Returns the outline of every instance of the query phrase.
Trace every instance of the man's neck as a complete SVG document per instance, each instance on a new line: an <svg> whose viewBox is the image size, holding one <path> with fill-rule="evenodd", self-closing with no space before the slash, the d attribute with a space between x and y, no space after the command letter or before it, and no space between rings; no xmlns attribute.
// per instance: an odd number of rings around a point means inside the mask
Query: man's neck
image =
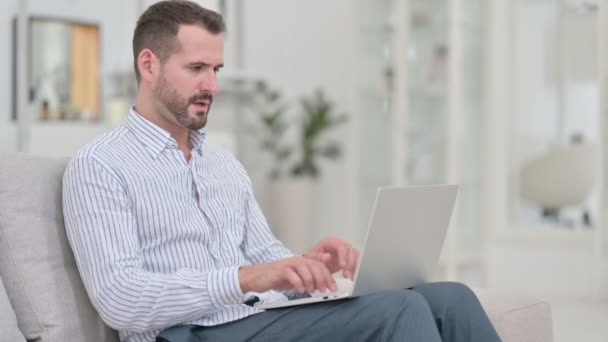
<svg viewBox="0 0 608 342"><path fill-rule="evenodd" d="M135 109L139 114L157 126L168 132L177 143L178 149L182 151L186 159L189 160L191 155L192 147L190 144L189 137L190 130L184 127L178 125L162 116L154 107L150 105L151 101L142 99L140 94L137 99Z"/></svg>

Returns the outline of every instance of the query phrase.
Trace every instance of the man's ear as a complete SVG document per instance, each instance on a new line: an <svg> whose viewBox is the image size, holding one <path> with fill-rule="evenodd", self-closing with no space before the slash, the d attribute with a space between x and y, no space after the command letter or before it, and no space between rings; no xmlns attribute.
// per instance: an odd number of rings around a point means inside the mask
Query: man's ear
<svg viewBox="0 0 608 342"><path fill-rule="evenodd" d="M141 77L142 81L154 82L157 76L160 69L160 62L156 55L149 49L143 49L138 56L137 63Z"/></svg>

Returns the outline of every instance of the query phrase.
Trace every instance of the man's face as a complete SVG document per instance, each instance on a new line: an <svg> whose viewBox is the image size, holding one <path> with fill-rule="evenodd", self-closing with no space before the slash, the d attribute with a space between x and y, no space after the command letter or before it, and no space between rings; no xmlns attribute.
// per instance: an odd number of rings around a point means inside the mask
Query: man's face
<svg viewBox="0 0 608 342"><path fill-rule="evenodd" d="M213 100L213 96L218 90L216 73L223 65L223 39L221 35L214 35L199 26L191 25L182 25L178 32L177 38L179 46L178 51L172 54L161 67L158 79L153 90L160 114L169 120L191 130L198 130L206 125L208 114Z"/></svg>

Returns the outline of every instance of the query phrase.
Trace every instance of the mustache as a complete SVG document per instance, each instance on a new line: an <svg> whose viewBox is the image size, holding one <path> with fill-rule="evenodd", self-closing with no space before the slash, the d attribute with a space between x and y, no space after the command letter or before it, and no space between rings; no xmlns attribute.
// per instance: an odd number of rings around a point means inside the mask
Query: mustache
<svg viewBox="0 0 608 342"><path fill-rule="evenodd" d="M213 100L213 94L209 93L202 93L200 94L194 95L189 98L189 103L191 104L197 101L207 100L210 104Z"/></svg>

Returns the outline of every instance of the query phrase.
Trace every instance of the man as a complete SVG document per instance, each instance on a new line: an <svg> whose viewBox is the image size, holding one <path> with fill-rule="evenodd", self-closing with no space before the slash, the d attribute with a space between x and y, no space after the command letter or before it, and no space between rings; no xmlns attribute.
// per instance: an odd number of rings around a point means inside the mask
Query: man
<svg viewBox="0 0 608 342"><path fill-rule="evenodd" d="M250 305L255 301L269 302L280 301L312 291L336 291L336 284L331 274L340 270L345 277L353 277L359 252L341 239L330 237L322 240L303 256L295 256L273 237L255 200L250 180L242 166L226 151L207 142L201 129L206 125L214 94L218 92L217 73L223 65L223 38L224 24L220 15L187 1L164 1L151 6L139 19L133 38L134 66L139 86L138 97L123 125L97 139L80 150L69 164L64 177L64 211L68 236L84 283L93 304L105 322L119 332L122 341L320 341L482 341L486 342L499 340L475 296L463 285L452 283L425 284L414 289L378 293L354 299L263 312Z"/></svg>

